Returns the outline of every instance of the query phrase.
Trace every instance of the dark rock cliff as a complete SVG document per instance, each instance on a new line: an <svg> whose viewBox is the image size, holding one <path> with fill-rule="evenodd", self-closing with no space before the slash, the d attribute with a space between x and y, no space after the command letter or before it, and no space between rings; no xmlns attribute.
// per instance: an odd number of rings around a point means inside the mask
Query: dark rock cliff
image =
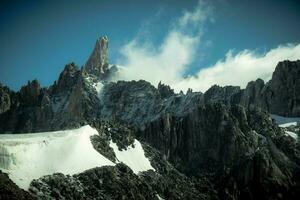
<svg viewBox="0 0 300 200"><path fill-rule="evenodd" d="M300 193L300 181L299 177L300 167L299 163L300 157L295 155L299 154L299 149L295 148L292 153L286 153L289 147L285 146L286 142L284 134L281 129L276 126L267 113L257 109L247 110L241 106L235 105L229 107L223 104L215 103L201 106L185 116L179 117L167 115L150 123L139 135L140 140L145 141L157 149L179 170L192 177L197 177L208 176L219 193L220 199L295 199ZM294 141L289 141L288 146L294 145Z"/></svg>

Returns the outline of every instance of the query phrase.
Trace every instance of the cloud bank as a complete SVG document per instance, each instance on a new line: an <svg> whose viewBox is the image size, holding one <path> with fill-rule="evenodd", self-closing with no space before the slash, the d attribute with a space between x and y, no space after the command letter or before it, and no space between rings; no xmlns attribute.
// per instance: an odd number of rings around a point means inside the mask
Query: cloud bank
<svg viewBox="0 0 300 200"><path fill-rule="evenodd" d="M230 50L227 54L224 60L221 60L212 66L206 68L199 71L195 76L183 79L179 82L171 84L177 92L181 90L185 91L189 88L191 88L195 91L200 91L204 92L210 87L215 84L222 86L231 85L245 87L249 81L255 80L259 77L265 81L269 81L278 62L285 60L295 60L300 59L300 44L296 45L288 44L272 49L266 53L262 54L259 54L254 51L247 50L234 54Z"/></svg>
<svg viewBox="0 0 300 200"><path fill-rule="evenodd" d="M138 36L120 49L123 58L119 60L119 65L124 66L120 70L115 80L138 80L143 79L157 86L159 81L170 85L176 92L185 91L190 87L195 91L205 91L215 83L221 86L230 85L245 87L248 82L260 78L266 81L270 79L273 72L278 62L284 60L295 60L300 58L300 44L296 45L294 44L282 45L267 52L262 54L257 53L256 51L246 50L234 54L230 49L224 59L217 61L214 65L203 68L191 77L183 78L183 74L188 70L189 66L194 62L196 57L200 57L197 50L201 44L201 36L203 33L203 27L206 22L213 22L212 10L210 6L200 0L194 10L188 11L183 11L182 15L173 23L170 30L166 35L161 45L155 47L150 41L140 42Z"/></svg>

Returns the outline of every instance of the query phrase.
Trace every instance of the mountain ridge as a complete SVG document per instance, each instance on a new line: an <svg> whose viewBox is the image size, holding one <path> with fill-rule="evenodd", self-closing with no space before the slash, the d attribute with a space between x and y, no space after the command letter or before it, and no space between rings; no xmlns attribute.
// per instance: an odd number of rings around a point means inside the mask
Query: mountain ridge
<svg viewBox="0 0 300 200"><path fill-rule="evenodd" d="M123 166L93 169L72 177L56 174L41 178L33 183L31 192L37 196L53 198L51 188L55 188L55 194L62 198L71 198L77 195L82 198L86 195L91 198L96 194L103 195L101 187L107 188L106 194L112 195L112 189L106 185L96 188L88 181L81 187L82 193L68 194L63 190L74 190L73 186L66 186L73 181L85 180L90 178L95 181L107 176L118 177L120 173L132 178L125 180L135 188L140 184L145 184L152 197L147 197L143 190L141 196L134 196L133 199L154 198L155 194L167 199L296 199L300 194L300 146L298 140L286 135L286 131L292 131L298 136L300 127L279 128L269 114L295 117L300 115L300 61L283 61L278 63L270 81L266 83L260 79L249 82L245 89L235 86L213 86L203 93L188 90L186 94L174 92L171 87L160 82L157 87L144 80L110 82L110 77L117 71L117 66L108 64L108 39L104 37L97 40L94 51L85 66L79 69L74 63L67 64L54 85L42 89L37 80L30 81L17 92L12 91L7 87L0 84L0 133L37 132L77 128L87 124L97 129L99 136L91 139L94 148L103 155L107 155L111 161L115 156L108 144L112 138L120 150L128 148L136 138L141 142L157 173L146 171L140 177L132 176L130 170ZM113 187L122 188L116 178ZM59 179L65 184L61 189ZM45 194L38 193L44 190ZM128 198L128 194L123 195Z"/></svg>

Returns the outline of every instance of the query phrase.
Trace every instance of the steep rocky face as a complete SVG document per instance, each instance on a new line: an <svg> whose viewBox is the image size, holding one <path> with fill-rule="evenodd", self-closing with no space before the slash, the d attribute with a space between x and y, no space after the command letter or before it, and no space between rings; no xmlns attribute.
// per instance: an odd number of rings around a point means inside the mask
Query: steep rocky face
<svg viewBox="0 0 300 200"><path fill-rule="evenodd" d="M300 194L299 165L300 158L296 156L298 151L295 147L292 151L288 146L293 146L293 141L286 146L287 140L283 140L284 136L283 131L274 124L267 113L257 109L246 109L237 105L227 106L218 103L216 104L207 104L196 109L192 112L182 117L166 115L150 123L145 129L141 131L138 137L157 149L179 170L190 176L202 177L206 175L217 189L220 199L294 199Z"/></svg>
<svg viewBox="0 0 300 200"><path fill-rule="evenodd" d="M245 89L243 90L241 99L240 100L240 104L246 107L253 107L257 106L265 109L268 110L267 102L264 98L265 88L264 90L265 85L263 80L259 79L255 80L257 81L252 81L248 83Z"/></svg>
<svg viewBox="0 0 300 200"><path fill-rule="evenodd" d="M99 38L96 42L94 49L91 55L85 65L85 68L88 73L97 75L98 76L104 77L108 70L108 39L105 35L104 37Z"/></svg>
<svg viewBox="0 0 300 200"><path fill-rule="evenodd" d="M57 82L54 83L53 88L53 93L59 93L72 89L78 80L79 76L80 76L80 72L77 68L74 63L69 63L71 64L67 64L64 69L61 73Z"/></svg>
<svg viewBox="0 0 300 200"><path fill-rule="evenodd" d="M206 104L208 105L198 107L184 116L173 116L169 114L163 116L159 119L151 122L140 134L140 137L162 152L174 165L179 167L181 171L191 174L196 175L198 171L209 171L219 166L230 166L234 160L238 159L245 154L251 154L256 148L256 136L248 125L245 110L238 106L228 107L222 104Z"/></svg>
<svg viewBox="0 0 300 200"><path fill-rule="evenodd" d="M271 81L266 86L269 91L266 95L270 102L269 107L270 112L285 116L300 116L300 78L299 80L300 74L300 60L292 62L288 61L279 62L273 74Z"/></svg>

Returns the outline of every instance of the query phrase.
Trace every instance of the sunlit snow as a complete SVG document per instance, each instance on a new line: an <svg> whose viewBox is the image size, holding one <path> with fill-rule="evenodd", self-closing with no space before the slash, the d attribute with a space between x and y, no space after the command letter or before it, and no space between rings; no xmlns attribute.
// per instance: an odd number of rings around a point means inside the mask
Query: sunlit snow
<svg viewBox="0 0 300 200"><path fill-rule="evenodd" d="M58 172L65 174L75 174L94 167L106 165L114 165L114 164L95 150L92 145L90 139L91 135L97 134L96 130L87 125L78 129L62 131L27 134L0 134L0 169L9 174L9 177L20 187L24 189L28 189L30 182L34 179L40 178L41 176L48 175Z"/></svg>
<svg viewBox="0 0 300 200"><path fill-rule="evenodd" d="M134 147L129 146L126 150L119 151L117 144L111 141L110 142L110 147L112 147L116 155L118 161L121 162L125 163L128 166L136 173L143 171L146 171L150 169L154 170L154 169L151 165L149 160L145 157L145 154L143 149L139 141L135 139L134 143Z"/></svg>

